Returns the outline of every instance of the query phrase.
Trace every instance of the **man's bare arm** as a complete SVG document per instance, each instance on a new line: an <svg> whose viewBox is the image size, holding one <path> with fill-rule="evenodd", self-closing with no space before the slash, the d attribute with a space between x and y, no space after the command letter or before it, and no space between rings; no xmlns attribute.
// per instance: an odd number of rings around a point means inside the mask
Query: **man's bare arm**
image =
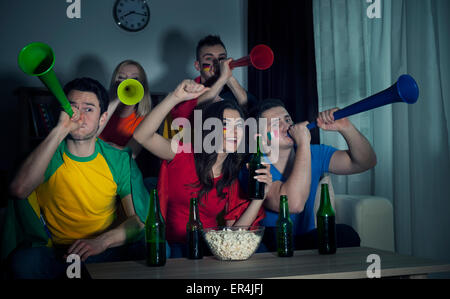
<svg viewBox="0 0 450 299"><path fill-rule="evenodd" d="M297 145L297 149L295 155L294 164L291 172L285 182L278 181L273 183L265 202L265 207L271 210L278 212L279 210L279 200L281 195L288 195L288 203L290 212L298 214L303 211L306 202L309 196L311 181L311 159L310 142L311 138L309 130L306 128L307 122L291 126L289 133L293 138Z"/></svg>
<svg viewBox="0 0 450 299"><path fill-rule="evenodd" d="M70 132L81 125L79 117L79 110L72 106L74 113L71 120L66 112L61 112L57 126L50 131L49 135L44 140L27 158L20 168L10 186L10 192L12 196L21 199L27 198L44 180L45 172L57 148Z"/></svg>

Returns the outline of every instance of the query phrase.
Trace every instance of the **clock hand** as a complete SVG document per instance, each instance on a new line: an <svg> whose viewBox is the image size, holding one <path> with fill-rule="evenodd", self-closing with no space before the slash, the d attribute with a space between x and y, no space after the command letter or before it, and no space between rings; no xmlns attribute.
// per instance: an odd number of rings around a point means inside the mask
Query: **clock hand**
<svg viewBox="0 0 450 299"><path fill-rule="evenodd" d="M144 16L146 16L148 15L144 13L134 12L136 14Z"/></svg>
<svg viewBox="0 0 450 299"><path fill-rule="evenodd" d="M131 11L126 14L122 16L124 17L127 17L128 15L136 13L135 11Z"/></svg>

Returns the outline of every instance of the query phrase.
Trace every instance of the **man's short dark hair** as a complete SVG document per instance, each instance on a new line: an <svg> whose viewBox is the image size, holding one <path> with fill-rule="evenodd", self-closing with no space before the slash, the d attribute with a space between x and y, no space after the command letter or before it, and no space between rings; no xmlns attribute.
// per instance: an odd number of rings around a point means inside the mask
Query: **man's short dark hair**
<svg viewBox="0 0 450 299"><path fill-rule="evenodd" d="M200 40L197 45L196 52L197 62L200 58L200 51L203 47L207 46L211 46L220 45L226 50L226 48L219 35L208 35Z"/></svg>
<svg viewBox="0 0 450 299"><path fill-rule="evenodd" d="M261 115L266 111L272 108L277 107L282 107L286 109L285 104L280 99L274 98L269 98L259 102L250 113L251 117L253 117L257 119L261 118Z"/></svg>
<svg viewBox="0 0 450 299"><path fill-rule="evenodd" d="M96 95L99 102L100 110L100 116L107 110L109 101L108 94L106 90L102 84L95 80L91 78L84 77L82 78L78 78L71 81L67 83L64 87L64 91L67 96L71 90L76 90L86 92L91 92Z"/></svg>

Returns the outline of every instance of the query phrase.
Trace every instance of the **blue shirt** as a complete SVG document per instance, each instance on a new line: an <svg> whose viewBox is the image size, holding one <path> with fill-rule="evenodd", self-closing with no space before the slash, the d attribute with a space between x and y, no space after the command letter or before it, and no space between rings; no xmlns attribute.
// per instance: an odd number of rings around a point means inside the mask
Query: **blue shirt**
<svg viewBox="0 0 450 299"><path fill-rule="evenodd" d="M331 160L332 155L338 150L332 147L324 145L311 145L311 180L310 193L303 210L300 214L291 214L290 216L293 222L293 235L301 235L315 229L314 202L315 200L316 192L321 176L328 172L330 160ZM261 222L261 225L271 227L276 227L276 222L278 218L278 213L265 208L266 216ZM245 189L247 188L249 171L244 166L239 175L240 185ZM271 165L271 172L273 181L280 181L284 182L288 179L282 175L278 169Z"/></svg>

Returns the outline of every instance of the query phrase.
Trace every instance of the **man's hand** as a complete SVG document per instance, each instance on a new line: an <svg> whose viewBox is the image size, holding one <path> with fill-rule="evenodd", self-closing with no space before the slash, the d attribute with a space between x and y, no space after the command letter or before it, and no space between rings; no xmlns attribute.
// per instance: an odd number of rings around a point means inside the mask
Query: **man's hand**
<svg viewBox="0 0 450 299"><path fill-rule="evenodd" d="M208 78L213 78L210 80L215 82L218 78L222 79L225 83L232 77L232 72L230 67L229 64L233 61L232 57L227 59L218 60L214 60L214 64L210 65L208 70L203 70L208 74L209 74Z"/></svg>
<svg viewBox="0 0 450 299"><path fill-rule="evenodd" d="M99 239L81 239L76 241L72 244L72 245L68 250L66 255L63 257L66 258L71 254L76 254L80 257L83 262L90 256L96 255L101 253L105 251L107 248L106 244L101 240Z"/></svg>
<svg viewBox="0 0 450 299"><path fill-rule="evenodd" d="M81 119L79 110L75 107L72 106L73 114L71 118L69 116L66 112L62 111L61 110L57 126L66 132L67 132L67 134L81 127L83 120Z"/></svg>
<svg viewBox="0 0 450 299"><path fill-rule="evenodd" d="M350 127L351 125L350 121L346 118L338 119L340 120L335 121L333 116L334 112L338 111L340 109L338 108L332 108L334 109L327 110L319 113L319 117L317 119L317 126L323 130L328 131L341 131Z"/></svg>
<svg viewBox="0 0 450 299"><path fill-rule="evenodd" d="M183 80L177 87L173 92L173 94L177 99L180 103L181 102L192 99L197 98L209 89L204 86L204 85L196 83L195 81L191 80Z"/></svg>
<svg viewBox="0 0 450 299"><path fill-rule="evenodd" d="M232 72L230 66L230 64L233 59L230 58L225 60L225 59L220 61L220 79L224 80L224 82L228 82L228 81L232 76Z"/></svg>
<svg viewBox="0 0 450 299"><path fill-rule="evenodd" d="M305 145L303 144L307 144L309 145L311 141L311 135L309 130L306 126L310 123L308 122L303 122L295 125L291 125L288 131L289 134L297 145L298 146Z"/></svg>

